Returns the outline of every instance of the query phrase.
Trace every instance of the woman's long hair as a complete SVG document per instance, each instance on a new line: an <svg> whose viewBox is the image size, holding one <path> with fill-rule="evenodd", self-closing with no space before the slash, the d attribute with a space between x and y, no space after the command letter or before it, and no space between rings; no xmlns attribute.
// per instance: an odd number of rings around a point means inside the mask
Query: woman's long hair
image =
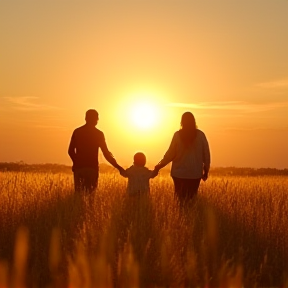
<svg viewBox="0 0 288 288"><path fill-rule="evenodd" d="M192 145L196 137L197 129L196 123L194 115L190 112L186 112L182 115L181 122L181 128L179 131L181 140L186 148Z"/></svg>

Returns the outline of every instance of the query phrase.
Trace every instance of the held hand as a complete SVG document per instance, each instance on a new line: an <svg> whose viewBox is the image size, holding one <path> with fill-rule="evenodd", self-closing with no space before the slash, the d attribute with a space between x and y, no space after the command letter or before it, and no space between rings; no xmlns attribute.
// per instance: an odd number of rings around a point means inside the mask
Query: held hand
<svg viewBox="0 0 288 288"><path fill-rule="evenodd" d="M124 168L119 165L117 165L116 169L121 173L119 174L123 173L124 170L125 172Z"/></svg>
<svg viewBox="0 0 288 288"><path fill-rule="evenodd" d="M125 177L126 179L128 176L126 170L121 167L121 169L119 171L121 176Z"/></svg>
<svg viewBox="0 0 288 288"><path fill-rule="evenodd" d="M158 174L159 170L154 169L152 172L151 177L152 178L156 177Z"/></svg>
<svg viewBox="0 0 288 288"><path fill-rule="evenodd" d="M121 175L125 170L125 169L121 167L118 168L120 169L118 169Z"/></svg>
<svg viewBox="0 0 288 288"><path fill-rule="evenodd" d="M160 169L159 165L157 165L154 167L154 171L157 171L157 174L161 168Z"/></svg>

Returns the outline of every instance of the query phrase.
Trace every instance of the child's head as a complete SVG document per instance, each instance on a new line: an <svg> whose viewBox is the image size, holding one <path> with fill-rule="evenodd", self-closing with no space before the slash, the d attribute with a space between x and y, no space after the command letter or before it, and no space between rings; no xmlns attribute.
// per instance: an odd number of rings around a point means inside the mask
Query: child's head
<svg viewBox="0 0 288 288"><path fill-rule="evenodd" d="M146 155L145 157L144 153L140 152L137 152L134 156L134 164L138 166L145 166L146 162Z"/></svg>

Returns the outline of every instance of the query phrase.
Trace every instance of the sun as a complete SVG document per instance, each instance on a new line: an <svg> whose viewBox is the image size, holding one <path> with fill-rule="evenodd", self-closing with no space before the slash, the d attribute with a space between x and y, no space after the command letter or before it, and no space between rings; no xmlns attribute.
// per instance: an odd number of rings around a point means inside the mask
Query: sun
<svg viewBox="0 0 288 288"><path fill-rule="evenodd" d="M153 139L161 130L161 134L166 128L163 124L167 114L167 110L165 104L167 101L166 97L160 91L153 92L145 90L124 92L122 96L117 99L114 104L115 109L113 115L114 115L113 120L121 132L126 133L129 140L133 136L132 142L138 141L144 137L146 142L147 139ZM165 123L167 123L166 119Z"/></svg>
<svg viewBox="0 0 288 288"><path fill-rule="evenodd" d="M142 129L147 129L153 127L157 122L159 114L159 112L157 108L157 105L151 102L138 102L131 105L130 110L130 120L135 127Z"/></svg>

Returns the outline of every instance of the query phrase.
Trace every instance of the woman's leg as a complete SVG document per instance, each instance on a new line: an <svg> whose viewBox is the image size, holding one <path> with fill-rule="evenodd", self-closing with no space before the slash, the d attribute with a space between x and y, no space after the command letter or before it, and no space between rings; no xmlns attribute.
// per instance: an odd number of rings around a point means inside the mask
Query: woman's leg
<svg viewBox="0 0 288 288"><path fill-rule="evenodd" d="M174 183L175 195L180 201L184 201L190 199L191 199L197 194L201 179L202 178L196 179L186 179L174 177L172 176L173 181Z"/></svg>
<svg viewBox="0 0 288 288"><path fill-rule="evenodd" d="M197 194L199 187L201 179L201 178L197 179L184 179L184 185L183 189L184 191L185 197L188 201L188 199L192 199Z"/></svg>
<svg viewBox="0 0 288 288"><path fill-rule="evenodd" d="M179 201L183 201L185 198L184 192L183 190L184 184L183 180L185 180L185 179L174 177L172 175L172 177L174 184L174 189L175 195Z"/></svg>

